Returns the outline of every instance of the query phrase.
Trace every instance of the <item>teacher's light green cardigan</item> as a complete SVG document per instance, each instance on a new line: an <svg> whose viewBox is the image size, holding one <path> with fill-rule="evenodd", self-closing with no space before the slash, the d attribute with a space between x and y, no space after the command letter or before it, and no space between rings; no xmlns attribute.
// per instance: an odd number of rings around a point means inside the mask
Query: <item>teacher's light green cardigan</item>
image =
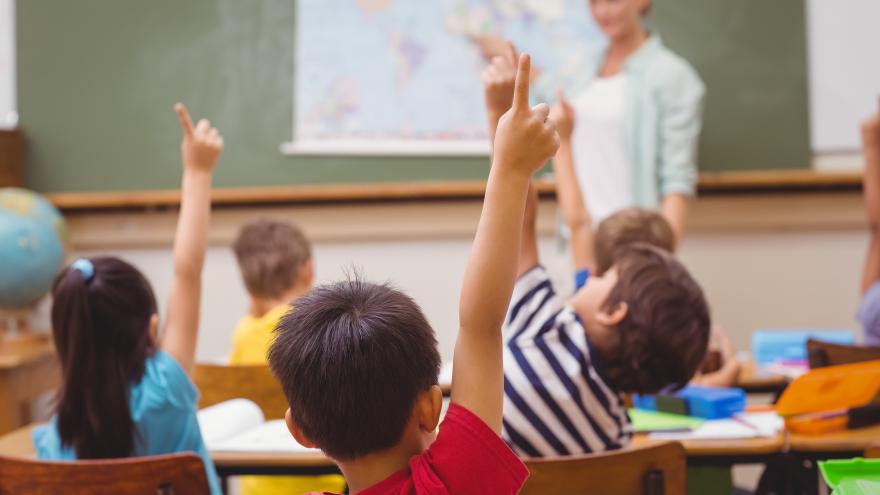
<svg viewBox="0 0 880 495"><path fill-rule="evenodd" d="M627 152L632 168L632 197L637 207L658 208L664 197L674 194L695 195L697 180L697 150L702 121L702 114L705 86L696 72L688 62L664 46L659 36L653 35L633 54L626 60L623 70L627 78L625 102L625 130ZM586 54L564 74L539 82L536 88L538 97L546 101L555 101L556 89L564 89L570 97L574 97L589 86L597 77L606 57L607 45L603 45Z"/></svg>

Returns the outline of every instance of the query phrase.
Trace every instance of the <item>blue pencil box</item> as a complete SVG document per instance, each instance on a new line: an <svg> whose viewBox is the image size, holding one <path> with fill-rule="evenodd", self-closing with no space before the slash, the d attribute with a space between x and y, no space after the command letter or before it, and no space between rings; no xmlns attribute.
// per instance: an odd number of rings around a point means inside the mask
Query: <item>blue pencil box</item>
<svg viewBox="0 0 880 495"><path fill-rule="evenodd" d="M684 414L705 419L725 419L745 410L746 404L746 395L744 390L736 388L724 388L689 386L673 394L658 394L657 396L633 395L633 406L639 409L659 411L677 414Z"/></svg>

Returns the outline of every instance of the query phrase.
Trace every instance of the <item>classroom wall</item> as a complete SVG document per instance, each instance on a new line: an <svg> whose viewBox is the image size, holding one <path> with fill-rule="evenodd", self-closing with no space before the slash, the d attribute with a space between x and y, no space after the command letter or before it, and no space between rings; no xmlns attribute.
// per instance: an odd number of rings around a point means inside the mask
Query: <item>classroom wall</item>
<svg viewBox="0 0 880 495"><path fill-rule="evenodd" d="M705 199L698 201L680 256L705 289L716 321L726 329L739 349L748 349L753 329L807 327L859 329L854 319L866 240L859 193L832 194ZM247 301L229 245L241 222L258 215L297 219L314 239L318 282L340 279L355 266L371 281L390 281L416 299L437 332L443 359L451 360L458 319L458 296L464 267L479 212L479 202L470 201L445 204L407 204L291 207L215 211L204 281L203 315L198 353L199 360L221 359L229 350L232 328L247 309ZM174 224L174 212L134 214L69 216L72 238L82 247L75 254L113 253L132 261L148 275L164 308L170 283L171 265L170 243ZM568 255L555 237L556 211L553 201L543 202L539 224L542 258L561 286L570 287Z"/></svg>
<svg viewBox="0 0 880 495"><path fill-rule="evenodd" d="M13 127L17 120L16 109L16 90L15 49L15 29L14 0L0 0L0 128Z"/></svg>

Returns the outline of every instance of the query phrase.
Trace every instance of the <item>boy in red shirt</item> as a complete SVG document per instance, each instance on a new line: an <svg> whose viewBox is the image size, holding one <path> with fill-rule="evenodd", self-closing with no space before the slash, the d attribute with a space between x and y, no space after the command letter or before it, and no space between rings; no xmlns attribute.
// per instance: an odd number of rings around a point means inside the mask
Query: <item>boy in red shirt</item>
<svg viewBox="0 0 880 495"><path fill-rule="evenodd" d="M269 354L269 364L281 383L290 405L286 417L290 432L301 444L320 448L339 465L352 494L517 494L529 473L500 437L503 399L502 342L501 330L514 285L527 191L532 173L556 153L560 140L546 105L528 106L530 57L520 56L512 108L502 118L495 133L493 161L478 229L465 273L460 302L460 329L454 357L452 405L435 436L443 399L437 383L440 361L434 332L413 300L388 286L352 280L319 287L298 301L297 308L282 319Z"/></svg>

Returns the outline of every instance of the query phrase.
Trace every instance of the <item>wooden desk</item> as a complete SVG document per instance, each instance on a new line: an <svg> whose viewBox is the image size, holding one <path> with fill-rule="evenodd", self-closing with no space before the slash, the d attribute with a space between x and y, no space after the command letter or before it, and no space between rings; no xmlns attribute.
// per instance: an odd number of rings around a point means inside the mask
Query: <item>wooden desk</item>
<svg viewBox="0 0 880 495"><path fill-rule="evenodd" d="M220 477L243 475L293 475L314 476L340 473L339 469L331 459L319 453L250 453L212 452L211 457Z"/></svg>
<svg viewBox="0 0 880 495"><path fill-rule="evenodd" d="M0 436L0 455L11 457L34 458L36 454L31 437L31 432L39 424L32 424L17 429L4 435Z"/></svg>
<svg viewBox="0 0 880 495"><path fill-rule="evenodd" d="M253 475L311 475L336 474L340 472L331 460L322 454L308 453L248 453L212 452L211 456L220 477L248 474ZM0 455L12 457L34 458L36 454L31 438L32 430L40 424L36 423L19 428L0 437Z"/></svg>
<svg viewBox="0 0 880 495"><path fill-rule="evenodd" d="M43 394L57 388L60 383L60 368L50 336L31 335L18 338L11 338L0 341L0 434L11 431L31 421L30 412L30 403Z"/></svg>
<svg viewBox="0 0 880 495"><path fill-rule="evenodd" d="M693 440L681 442L685 447L690 465L729 465L751 463L766 463L785 453L786 449L785 435L781 434L772 438L759 438L732 440ZM661 441L649 439L647 434L637 434L633 439L633 445L644 445Z"/></svg>
<svg viewBox="0 0 880 495"><path fill-rule="evenodd" d="M246 453L212 452L211 457L220 476L230 476L247 474L258 475L286 474L313 475L338 473L338 469L331 460L322 454L306 453ZM721 464L728 465L750 462L766 462L783 453L785 448L784 438L781 434L778 438L765 438L730 441L691 441L683 443L687 452L690 464ZM35 454L31 439L31 432L36 425L28 425L0 437L0 455L33 458ZM643 445L657 442L644 435L638 435L634 438L633 445Z"/></svg>
<svg viewBox="0 0 880 495"><path fill-rule="evenodd" d="M880 442L880 425L854 430L848 430L813 436L809 435L789 434L789 445L791 452L795 453L804 457L820 459L824 457L849 457L860 456L870 447Z"/></svg>
<svg viewBox="0 0 880 495"><path fill-rule="evenodd" d="M748 393L779 393L784 390L790 381L786 376L766 372L759 370L753 361L743 361L741 365L740 373L737 381L736 386L742 388Z"/></svg>

